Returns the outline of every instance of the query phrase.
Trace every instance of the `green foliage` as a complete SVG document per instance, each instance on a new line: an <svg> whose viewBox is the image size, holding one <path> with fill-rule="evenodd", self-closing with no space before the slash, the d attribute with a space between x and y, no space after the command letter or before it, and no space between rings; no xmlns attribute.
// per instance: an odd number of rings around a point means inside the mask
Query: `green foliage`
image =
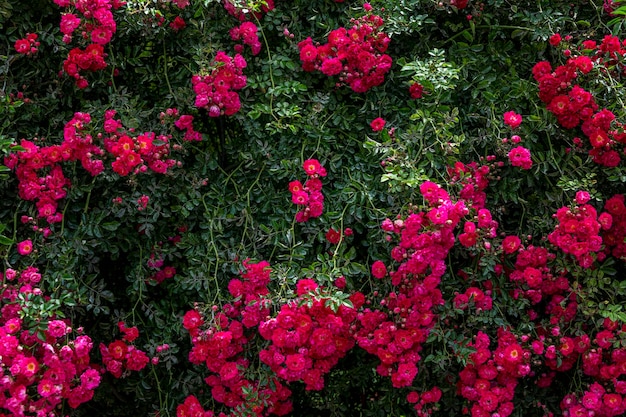
<svg viewBox="0 0 626 417"><path fill-rule="evenodd" d="M615 9L611 21L594 2L484 0L459 11L444 0L377 0L370 3L385 20L384 31L392 37L388 52L395 61L383 84L360 95L319 72L304 72L297 43L309 37L323 44L329 32L365 14L360 3L325 0L277 2L276 8L251 20L258 26L262 52L255 56L245 47L247 87L240 92L242 109L231 117L212 118L195 106L191 76L208 73L216 51L234 51L229 30L240 23L216 0L200 0L181 10L168 1L131 0L114 13L118 30L106 50L107 68L87 75L90 86L81 91L67 75L58 76L71 45L64 44L59 28L60 10L52 1L0 1L0 148L2 158L25 149L17 145L25 138L45 147L63 142L64 125L76 111L91 113L94 138L101 131L105 110L115 110L126 128L170 136L177 165L164 175L149 173L122 177L109 169L93 178L76 161L62 166L71 184L59 207L64 221L50 226L52 234L44 239L23 216L37 218L35 203L20 198L16 177L5 165L0 165L0 253L7 268L40 267L46 279L42 286L50 297L20 295L26 321L40 332L50 318L69 318L94 339L95 345L112 342L118 320L141 327L139 346L153 356L161 343L171 346L159 363L121 380L105 377L93 401L67 413L74 415L172 415L188 394L200 395L206 408L221 410L219 403L211 403L203 369L188 363L190 342L180 317L196 305L210 309L231 302L227 287L245 259L267 260L272 267L272 300L275 306L293 298L296 281L309 277L324 287L304 298L303 306L322 298L333 311L352 306L350 294L361 290L374 305L392 284L372 279L369 268L374 260L388 260L391 248L379 226L384 219L415 211L423 201L418 187L427 179L443 185L448 179L447 167L459 162L484 162L490 154L506 164L491 174L486 203L499 223L498 234L528 236L526 244L546 244L540 239L554 229L553 212L570 203L577 190L587 190L598 209L609 196L622 191L626 178L624 165L609 169L597 165L573 146L574 133L561 129L539 100L531 69L540 60L562 61L559 49L549 47L548 38L555 32L574 36L571 47L590 36L599 40L606 31L622 32L626 5ZM408 390L425 391L438 383L445 398L437 415L460 415L464 401L455 394L456 378L474 350L469 344L476 332L512 326L521 334L531 333L532 323L519 312L530 307L527 300L511 297L512 284L494 271L503 261L487 250L452 250L442 289L446 302L423 350L419 375L410 389L396 389L375 371L377 360L363 351L352 350L327 377L324 391L312 393L293 382L295 416L408 415L415 412L405 399ZM558 260L577 284L581 315L626 322L623 260L609 258L592 271L572 265L572 259ZM303 160L317 158L329 173L323 178L325 203L323 215L304 224L294 221L298 209L290 200L288 182L304 179ZM623 76L596 70L586 78L600 103L625 120ZM454 294L488 281L499 291L494 300L501 308L474 314L453 307ZM518 133L532 152L533 166L528 172L510 167L502 138ZM194 116L194 128L202 134L202 142L185 142L181 131L158 117L170 107ZM35 56L20 56L12 46L27 33L38 33L41 46ZM174 277L157 284L150 262L156 258L177 270ZM514 133L502 123L502 114L510 109L522 114L525 122ZM30 257L17 256L15 243L34 235L37 253ZM329 229L354 231L334 246L323 237ZM412 101L407 90L412 81L424 86L424 97ZM373 132L368 124L379 116L388 122L383 132ZM187 25L178 32L167 26L178 15ZM333 281L342 275L347 281L345 290L333 290ZM151 200L145 210L138 210L138 199L145 194ZM540 396L535 387L519 387L527 397ZM547 403L555 412L561 399L554 396ZM260 373L268 371L248 351ZM530 415L519 405L514 415Z"/></svg>

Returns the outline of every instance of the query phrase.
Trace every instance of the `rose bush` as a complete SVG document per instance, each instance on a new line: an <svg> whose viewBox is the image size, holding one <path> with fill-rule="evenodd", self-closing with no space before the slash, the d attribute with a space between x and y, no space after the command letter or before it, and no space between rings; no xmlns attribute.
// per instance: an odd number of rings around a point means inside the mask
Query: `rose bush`
<svg viewBox="0 0 626 417"><path fill-rule="evenodd" d="M324 415L618 416L626 413L626 288L622 281L626 256L624 56L626 41L619 36L623 11L618 1L606 3L395 0L355 1L53 0L0 3L0 56L0 148L3 158L0 209L0 254L3 259L0 317L0 416L129 415L175 416Z"/></svg>

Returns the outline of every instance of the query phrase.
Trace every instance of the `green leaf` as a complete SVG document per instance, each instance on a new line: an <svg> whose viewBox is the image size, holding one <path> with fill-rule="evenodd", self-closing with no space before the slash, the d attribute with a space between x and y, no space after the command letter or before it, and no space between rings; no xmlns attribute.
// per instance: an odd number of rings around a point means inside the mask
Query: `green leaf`
<svg viewBox="0 0 626 417"><path fill-rule="evenodd" d="M115 231L119 228L120 224L119 222L109 222L101 224L101 228L102 228L108 231Z"/></svg>

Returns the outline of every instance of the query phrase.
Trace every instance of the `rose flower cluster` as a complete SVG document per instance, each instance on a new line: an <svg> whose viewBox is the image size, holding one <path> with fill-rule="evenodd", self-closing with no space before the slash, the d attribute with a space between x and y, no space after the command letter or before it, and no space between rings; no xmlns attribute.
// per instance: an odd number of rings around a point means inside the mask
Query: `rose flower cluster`
<svg viewBox="0 0 626 417"><path fill-rule="evenodd" d="M235 57L231 57L222 51L218 51L213 61L212 68L208 75L196 75L192 77L192 81L193 89L196 95L195 102L195 106L201 109L205 109L210 117L218 117L224 115L229 116L238 112L241 106L239 95L235 92L246 86L247 80L242 71L247 66L247 62L240 54L236 54Z"/></svg>
<svg viewBox="0 0 626 417"><path fill-rule="evenodd" d="M592 40L583 41L578 56L570 56L571 50L567 49L569 58L566 63L553 69L549 62L543 61L536 64L533 69L534 78L539 84L539 97L546 104L549 111L555 115L560 125L567 129L573 129L580 125L592 148L589 153L595 163L608 167L616 167L621 161L621 154L626 144L626 136L622 123L617 121L615 115L607 109L598 110L599 107L592 93L584 89L574 82L591 77L593 68L600 68L600 71L607 71L607 67L613 67L613 75L619 77L624 75L624 67L616 61L626 54L619 39L611 35L606 35L600 44ZM574 142L578 147L582 145L580 139L575 138Z"/></svg>
<svg viewBox="0 0 626 417"><path fill-rule="evenodd" d="M369 14L352 21L353 26L349 29L341 27L330 32L328 36L328 43L322 45L314 43L310 37L298 43L303 70L311 72L317 70L328 76L339 76L339 84L348 85L355 92L362 93L383 83L385 74L390 70L392 62L391 57L385 53L391 40L381 29L384 22L381 17L373 14Z"/></svg>
<svg viewBox="0 0 626 417"><path fill-rule="evenodd" d="M67 44L71 43L75 32L81 33L81 40L89 44L84 50L78 47L71 49L63 65L64 72L74 79L77 87L82 89L88 87L88 82L83 73L87 71L95 72L106 68L104 48L111 40L116 31L117 27L111 10L121 8L125 4L118 0L53 0L60 7L75 10L81 14L65 13L61 16L60 29L63 34L63 41Z"/></svg>
<svg viewBox="0 0 626 417"><path fill-rule="evenodd" d="M324 386L323 378L355 344L351 331L351 326L357 317L355 308L359 308L358 296L352 297L356 302L353 307L341 306L336 312L326 306L324 297L312 295L310 306L300 300L294 300L283 305L276 317L263 322L259 328L260 335L272 343L259 353L260 359L274 371L278 377L286 381L304 381L307 390L321 390ZM298 281L297 288L298 295L302 297L317 289L317 284L311 278Z"/></svg>
<svg viewBox="0 0 626 417"><path fill-rule="evenodd" d="M3 374L0 378L0 410L6 410L13 416L34 415L32 410L37 410L37 415L56 416L64 401L73 409L93 398L94 390L99 386L101 377L97 367L91 363L90 355L93 345L91 338L81 333L81 329L74 331L69 321L53 317L47 318L43 317L37 318L25 313L24 297L32 304L40 306L43 312L47 297L39 287L42 277L37 268L30 266L19 272L13 269L7 269L2 278L1 294L0 337L0 356L2 360Z"/></svg>
<svg viewBox="0 0 626 417"><path fill-rule="evenodd" d="M324 197L322 193L322 183L319 177L325 177L327 173L324 167L315 159L310 159L303 162L303 168L308 177L304 185L300 181L296 180L289 183L289 187L292 197L292 202L297 205L304 207L296 215L296 222L305 222L312 218L320 217L323 211L324 205Z"/></svg>
<svg viewBox="0 0 626 417"><path fill-rule="evenodd" d="M255 329L269 314L269 301L266 297L269 293L270 270L268 262L252 263L246 260L243 264L245 269L241 274L241 279L232 279L228 286L229 292L234 300L220 309L216 305L209 311L201 313L197 308L189 311L183 316L183 325L189 332L193 345L189 355L190 362L194 364L204 364L211 373L204 381L211 387L211 394L215 400L231 408L247 409L259 416L273 415L286 415L293 409L289 398L292 392L282 385L278 378L271 378L267 385L248 379L245 375L250 364L243 351L254 338L254 334L247 334L246 329ZM201 410L204 415L213 416L213 411L204 411L195 397L190 396L177 409L177 416L181 417L195 414L188 414L194 410ZM269 384L273 385L275 389L270 389Z"/></svg>

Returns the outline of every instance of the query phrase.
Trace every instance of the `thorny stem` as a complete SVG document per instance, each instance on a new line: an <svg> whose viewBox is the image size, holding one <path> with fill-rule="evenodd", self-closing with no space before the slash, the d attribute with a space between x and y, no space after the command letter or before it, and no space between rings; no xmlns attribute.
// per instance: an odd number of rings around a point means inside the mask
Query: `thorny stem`
<svg viewBox="0 0 626 417"><path fill-rule="evenodd" d="M263 38L268 58L268 63L269 75L271 84L270 101L269 106L272 117L277 121L279 120L274 113L273 108L273 103L275 88L275 84L273 76L272 61L272 56L270 50L268 41L265 34L262 26L257 16L253 12L253 15L257 23L259 29Z"/></svg>

